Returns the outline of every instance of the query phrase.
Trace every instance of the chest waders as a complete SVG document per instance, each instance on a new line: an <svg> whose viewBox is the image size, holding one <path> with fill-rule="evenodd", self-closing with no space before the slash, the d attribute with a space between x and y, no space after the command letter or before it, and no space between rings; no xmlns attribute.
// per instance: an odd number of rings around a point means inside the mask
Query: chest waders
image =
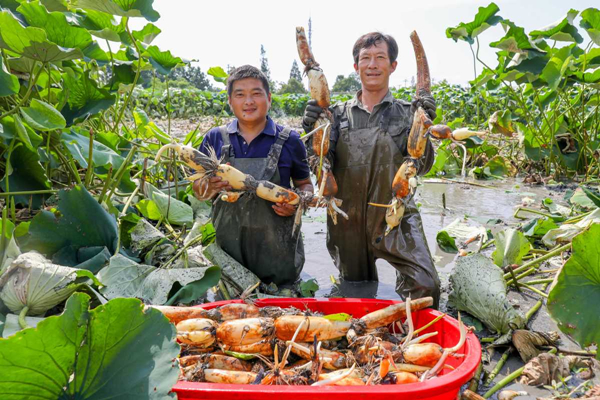
<svg viewBox="0 0 600 400"><path fill-rule="evenodd" d="M391 194L391 185L396 172L406 156L406 143L408 135L402 129L409 124L409 115L392 115L392 103L382 112L382 118L353 121L351 106L347 103L337 107L343 107L339 121L339 136L337 141L333 171L339 187L337 197L342 200L350 220L339 219L336 226L328 217L328 228L327 247L343 279L350 281L373 281L378 279L375 261L380 258L390 263L396 270L396 292L403 297L414 297L433 296L436 308L439 301L439 279L428 247L419 213L412 199L408 204L400 225L384 237L386 208L369 206L368 202L388 204Z"/></svg>
<svg viewBox="0 0 600 400"><path fill-rule="evenodd" d="M297 280L304 264L304 252L300 229L292 236L294 218L277 216L272 208L273 204L254 195L243 195L237 202L231 203L217 200L213 203L212 216L216 234L216 243L227 253L258 276L266 284L273 282L278 285L291 285ZM277 165L283 145L289 137L290 129L285 127L271 148L266 158L235 158L226 127L222 126L220 130L223 141L221 153L224 163L229 162L235 168L260 180L266 180L280 185L280 177Z"/></svg>

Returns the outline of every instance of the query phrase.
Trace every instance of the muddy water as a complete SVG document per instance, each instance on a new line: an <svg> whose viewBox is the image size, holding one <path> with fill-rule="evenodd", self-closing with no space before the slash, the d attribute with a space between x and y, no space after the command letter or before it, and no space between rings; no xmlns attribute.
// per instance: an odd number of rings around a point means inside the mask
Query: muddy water
<svg viewBox="0 0 600 400"><path fill-rule="evenodd" d="M502 220L496 224L483 224L493 231L504 229L507 225L516 225L519 220L513 218L513 213L525 198L533 199L537 205L544 197L550 197L557 201L562 199L563 193L550 191L543 187L523 185L517 178L503 181L483 182L487 187L481 187L447 181L435 180L424 181L417 189L416 202L421 204L420 210L429 247L441 279L443 288L447 286L448 276L454 265L455 254L446 253L439 248L435 239L437 232L457 218L471 217L466 222L478 226L488 220ZM399 297L395 291L396 271L386 260L377 260L379 282L342 282L334 285L330 277L339 280L339 274L330 257L326 247L327 228L324 209L309 211L304 219L302 228L305 242L306 261L301 279L315 278L320 286L317 297L332 296L396 299ZM446 208L443 207L443 197L445 197Z"/></svg>

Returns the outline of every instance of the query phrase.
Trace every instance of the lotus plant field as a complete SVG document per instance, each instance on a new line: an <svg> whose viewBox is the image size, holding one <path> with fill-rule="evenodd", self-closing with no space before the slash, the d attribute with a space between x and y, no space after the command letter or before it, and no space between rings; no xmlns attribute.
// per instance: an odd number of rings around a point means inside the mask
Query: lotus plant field
<svg viewBox="0 0 600 400"><path fill-rule="evenodd" d="M177 122L208 118L213 127L231 118L226 92L169 86L169 73L189 63L152 43L162 31L154 24L160 17L151 0L0 0L0 200L2 224L0 235L0 399L175 399L171 390L178 380L222 382L232 371L208 378L218 369L203 364L207 359L226 357L227 365L271 366L268 373L246 370L246 381L279 384L294 382L278 372L302 370L302 385L332 385L341 381L361 385L399 383L409 367L411 384L420 384L452 369L465 336L475 330L482 343L508 347L504 361L515 348L526 362L555 344L555 336L526 329L529 319L543 306L563 334L575 341L585 369L594 371L600 334L597 307L600 301L600 193L600 9L571 10L556 24L526 33L493 4L479 8L473 19L448 28L438 40L448 46L470 46L472 54L473 79L467 87L439 81L430 87L437 104L437 118L430 123L481 133L463 140L435 140L436 160L426 179L488 187L497 180L518 176L521 184L567 186L561 204L549 198L518 207L513 225L487 221L475 227L459 219L437 232L437 247L456 256L446 308L453 315L462 310L461 341L447 348L424 342L440 354L430 365L410 369L405 350L433 336L417 335L424 327L413 327L409 309L377 326L378 331L354 331L361 321L348 314L310 316L324 325L345 325L344 330L320 338L328 329L313 325L311 335L291 344L310 317L301 310L284 310L294 315L273 317L262 357L220 337L219 329L233 325L248 341L254 332L241 322L258 314L226 318L195 306L215 299L293 297L313 297L319 288L314 279L302 281L290 289L265 284L216 245L210 202L197 200L192 191L193 173L225 169L240 176L239 190L249 178L211 156L187 159L184 154L195 154L206 130L197 125L176 138L172 129ZM498 381L495 377L502 369L502 359L492 371L485 356L466 395L476 399L482 369L490 370L479 390L487 399L518 375ZM302 116L309 94L274 94L271 114L276 118ZM578 386L545 382L555 399L594 391L592 378L580 378ZM498 56L492 65L479 58L480 33L497 25L498 37L490 44ZM537 296L534 308L517 310L506 296L516 292ZM320 371L323 362L333 363L331 354L349 361L337 373ZM416 95L413 87L392 88L393 97L410 101ZM289 316L293 323L277 348L273 339ZM228 74L218 66L207 71L218 82L224 83ZM332 93L331 104L351 99L353 93ZM276 202L283 192L272 189L258 196ZM291 204L302 203L297 192L284 190ZM189 329L187 320L206 325ZM224 357L218 344L231 346ZM257 194L266 184L261 180L254 189ZM284 370L287 360L300 363ZM409 334L395 332L405 325Z"/></svg>

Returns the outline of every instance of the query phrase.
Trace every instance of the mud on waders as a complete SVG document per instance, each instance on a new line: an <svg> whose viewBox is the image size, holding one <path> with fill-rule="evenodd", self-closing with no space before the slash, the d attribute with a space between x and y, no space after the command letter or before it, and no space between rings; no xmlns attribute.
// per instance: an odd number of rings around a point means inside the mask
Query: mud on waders
<svg viewBox="0 0 600 400"><path fill-rule="evenodd" d="M254 195L244 194L238 201L231 203L220 201L218 196L213 205L212 217L216 233L216 243L227 253L258 276L265 283L273 282L278 285L291 285L297 280L304 264L305 257L300 229L293 236L294 217L280 217L272 210L272 204ZM258 180L267 180L276 184L280 184L278 164L283 145L289 137L291 129L287 127L282 130L265 158L236 158L230 140L226 126L219 127L223 142L221 153L224 163L229 162L234 167Z"/></svg>
<svg viewBox="0 0 600 400"><path fill-rule="evenodd" d="M332 140L336 140L333 172L339 187L337 197L342 200L350 220L339 220L336 226L328 217L328 230L327 247L344 280L351 281L371 281L378 280L375 262L380 258L389 262L397 270L396 292L405 298L410 294L412 298L432 296L436 307L439 301L439 279L426 240L420 215L412 198L408 203L400 226L384 237L385 221L385 208L368 206L369 202L387 204L389 200L389 189L398 168L407 156L407 142L412 116L409 103L394 99L389 92L384 99L370 114L361 107L357 98L338 105L333 110L335 124L332 134ZM424 161L422 169L430 168L434 150L429 142Z"/></svg>

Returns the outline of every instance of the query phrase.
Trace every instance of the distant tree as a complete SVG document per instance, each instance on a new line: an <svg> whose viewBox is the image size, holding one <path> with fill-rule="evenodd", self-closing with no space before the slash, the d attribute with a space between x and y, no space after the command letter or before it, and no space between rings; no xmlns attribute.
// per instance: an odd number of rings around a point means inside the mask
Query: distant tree
<svg viewBox="0 0 600 400"><path fill-rule="evenodd" d="M272 92L276 92L277 83L275 82L271 79L270 70L268 65L268 61L266 55L266 50L265 50L263 45L261 43L260 64L260 69L265 75L266 76L269 83L270 89Z"/></svg>
<svg viewBox="0 0 600 400"><path fill-rule="evenodd" d="M359 76L355 72L348 75L348 77L344 77L344 75L338 75L332 89L333 92L354 92L360 89L361 87Z"/></svg>
<svg viewBox="0 0 600 400"><path fill-rule="evenodd" d="M292 78L300 82L302 82L302 76L296 60L294 60L292 65L289 78L292 79Z"/></svg>
<svg viewBox="0 0 600 400"><path fill-rule="evenodd" d="M264 73L266 77L270 80L270 70L268 65L268 61L266 55L266 50L265 50L263 45L261 43L260 58L260 70Z"/></svg>
<svg viewBox="0 0 600 400"><path fill-rule="evenodd" d="M173 69L169 75L169 80L183 80L189 82L190 85L198 89L203 90L209 90L213 89L209 80L206 74L201 71L200 67L195 67L188 64L182 68L177 68Z"/></svg>
<svg viewBox="0 0 600 400"><path fill-rule="evenodd" d="M306 93L307 91L303 85L302 82L292 77L290 77L289 81L285 84L281 85L281 87L278 92L280 94L293 93L291 94L298 93Z"/></svg>

